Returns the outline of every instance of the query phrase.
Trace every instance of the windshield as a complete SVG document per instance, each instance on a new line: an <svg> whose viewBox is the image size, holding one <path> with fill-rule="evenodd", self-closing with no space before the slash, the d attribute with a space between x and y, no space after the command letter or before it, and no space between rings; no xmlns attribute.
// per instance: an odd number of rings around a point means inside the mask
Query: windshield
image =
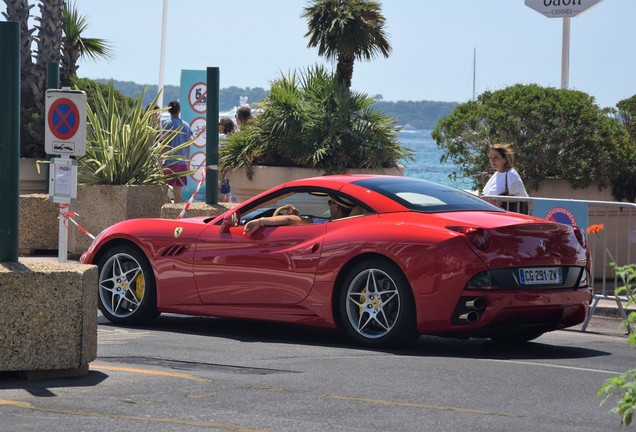
<svg viewBox="0 0 636 432"><path fill-rule="evenodd" d="M498 207L470 193L455 188L424 180L405 177L376 177L353 182L353 184L372 190L389 198L412 210L430 213L456 211L504 211Z"/></svg>

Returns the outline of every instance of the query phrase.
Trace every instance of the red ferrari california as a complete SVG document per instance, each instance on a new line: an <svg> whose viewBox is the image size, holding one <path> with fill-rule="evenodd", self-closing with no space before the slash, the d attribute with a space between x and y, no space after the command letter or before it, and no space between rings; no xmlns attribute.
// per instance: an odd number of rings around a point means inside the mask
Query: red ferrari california
<svg viewBox="0 0 636 432"><path fill-rule="evenodd" d="M99 269L99 309L113 323L146 324L163 312L169 313L275 321L342 329L355 343L376 347L404 345L422 334L457 337L480 337L503 341L520 342L534 339L546 332L579 324L585 320L592 294L589 269L590 263L584 235L578 228L502 210L476 196L454 188L414 178L372 175L335 175L287 182L240 204L220 216L177 219L137 219L120 222L103 231L81 258L82 263L96 264ZM282 213L291 206L298 210L302 223L263 227L263 218ZM253 219L259 227L252 232L245 225ZM334 202L341 207L335 215Z"/></svg>

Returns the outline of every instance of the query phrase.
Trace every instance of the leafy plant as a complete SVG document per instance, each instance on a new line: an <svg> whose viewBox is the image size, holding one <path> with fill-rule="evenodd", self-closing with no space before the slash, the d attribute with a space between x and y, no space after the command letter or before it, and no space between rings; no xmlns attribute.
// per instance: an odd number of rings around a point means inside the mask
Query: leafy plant
<svg viewBox="0 0 636 432"><path fill-rule="evenodd" d="M607 379L597 393L597 398L602 398L601 405L603 405L614 397L618 397L618 404L609 411L619 415L621 419L621 425L629 426L632 423L634 414L636 411L636 369L632 369L625 372L620 376ZM616 274L621 280L623 285L615 289L615 295L627 297L627 308L635 304L636 300L636 264L630 264L622 266L618 266L612 255L600 236L599 232L604 229L604 225L598 224L587 228L588 234L593 233L602 244L611 261L610 265ZM631 312L622 323L623 326L629 329L628 346L636 346L636 333L631 325L636 323L636 312Z"/></svg>
<svg viewBox="0 0 636 432"><path fill-rule="evenodd" d="M554 177L565 179L575 188L581 188L593 184L603 188L611 183L617 162L617 149L625 145L627 137L624 127L614 118L610 117L610 111L598 108L593 97L579 91L518 84L502 90L482 93L476 101L470 101L457 107L453 113L439 122L432 134L439 148L444 150L443 161L451 160L459 169L449 177L472 177L475 181L475 187L482 189L488 176L481 175L488 171L487 148L492 144L499 142L511 143L515 153L516 167L530 190L536 190L544 179Z"/></svg>
<svg viewBox="0 0 636 432"><path fill-rule="evenodd" d="M155 120L161 111L157 109L145 110L142 103L143 95L134 99L131 106L118 104L112 82L105 98L98 92L94 93L94 107L87 103L87 142L86 155L78 159L78 181L80 185L164 185L167 179L190 174L194 171L177 174L164 174L162 162L168 160L185 160L177 153L180 149L191 145L189 141L173 149L169 147L169 142L179 131L161 131L159 123Z"/></svg>
<svg viewBox="0 0 636 432"><path fill-rule="evenodd" d="M350 168L364 168L379 169L397 166L401 160L412 159L412 151L399 143L396 134L398 128L390 117L374 108L374 99L364 94L351 91L321 66L317 66L298 76L294 73L272 82L269 95L259 106L261 112L252 123L229 136L219 152L219 164L225 168L250 167L254 165L287 166L324 169L326 173L338 173Z"/></svg>

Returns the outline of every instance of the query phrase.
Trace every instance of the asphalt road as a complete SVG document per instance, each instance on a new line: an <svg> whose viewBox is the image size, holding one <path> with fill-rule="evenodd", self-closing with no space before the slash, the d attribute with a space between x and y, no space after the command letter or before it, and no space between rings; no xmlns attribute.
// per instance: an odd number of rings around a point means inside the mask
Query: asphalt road
<svg viewBox="0 0 636 432"><path fill-rule="evenodd" d="M600 407L595 393L606 379L634 367L635 355L617 319L594 317L586 333L570 330L553 332L523 346L503 346L482 340L459 340L422 336L411 348L397 351L369 350L350 345L340 334L329 331L274 324L167 315L160 318L151 328L114 327L101 318L98 330L98 355L86 377L24 381L11 374L0 375L0 431L273 431L603 431L622 430L617 415L608 413L610 406Z"/></svg>

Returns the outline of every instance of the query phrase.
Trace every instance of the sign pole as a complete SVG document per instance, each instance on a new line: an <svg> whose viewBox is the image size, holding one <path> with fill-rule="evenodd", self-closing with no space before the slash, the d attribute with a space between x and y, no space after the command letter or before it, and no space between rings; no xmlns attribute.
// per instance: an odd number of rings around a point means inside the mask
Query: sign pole
<svg viewBox="0 0 636 432"><path fill-rule="evenodd" d="M569 59L570 37L570 17L564 17L563 20L562 53L562 62L561 85L561 89L569 89Z"/></svg>
<svg viewBox="0 0 636 432"><path fill-rule="evenodd" d="M58 244L58 262L63 263L67 263L68 251L68 234L66 222L66 218L68 210L68 204L59 204L59 220L58 225L59 231ZM61 156L62 158L65 156Z"/></svg>
<svg viewBox="0 0 636 432"><path fill-rule="evenodd" d="M585 11L603 1L601 0L525 0L525 5L549 18L563 18L562 55L561 80L561 89L569 89L569 58L570 36L570 18L577 16Z"/></svg>
<svg viewBox="0 0 636 432"><path fill-rule="evenodd" d="M3 78L0 82L0 106L2 106L2 115L0 115L0 186L0 258L0 262L18 262L19 237L18 233L19 225L19 172L18 165L20 148L20 28L18 22L0 22L0 62L0 74Z"/></svg>
<svg viewBox="0 0 636 432"><path fill-rule="evenodd" d="M84 156L86 152L86 94L82 91L73 91L66 87L60 90L50 89L46 92L45 136L45 153L59 156L50 159L49 182L49 197L51 201L59 204L59 213L58 262L63 263L67 262L68 248L68 233L67 220L69 204L74 203L77 197L77 160L70 157Z"/></svg>

